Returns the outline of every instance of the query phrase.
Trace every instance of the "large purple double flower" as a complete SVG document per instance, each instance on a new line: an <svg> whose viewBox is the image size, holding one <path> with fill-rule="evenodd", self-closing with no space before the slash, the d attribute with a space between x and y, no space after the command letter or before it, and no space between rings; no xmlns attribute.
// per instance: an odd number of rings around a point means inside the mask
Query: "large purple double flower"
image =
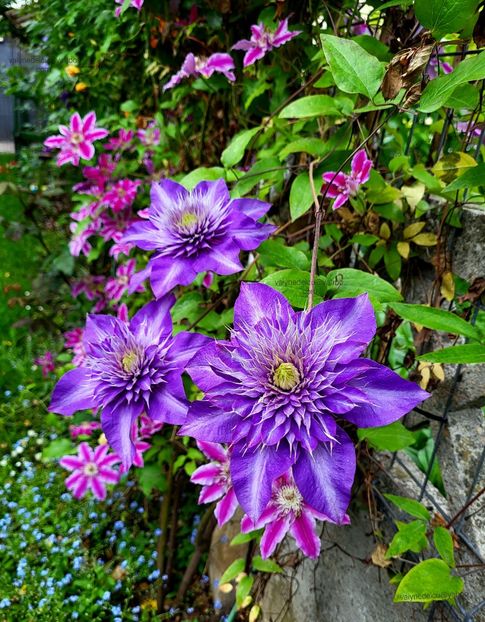
<svg viewBox="0 0 485 622"><path fill-rule="evenodd" d="M427 393L376 362L360 357L375 334L376 324L373 309L366 294L350 299L337 299L324 302L309 311L295 312L282 295L264 284L243 283L235 307L234 328L230 340L214 342L198 352L188 365L187 371L206 397L191 404L186 423L179 432L204 441L228 443L231 447L230 458L231 479L239 503L253 521L257 521L270 501L273 482L292 468L295 483L307 504L336 523L345 523L355 469L355 450L349 437L336 422L336 414L359 427L382 426L395 421L427 397Z"/></svg>
<svg viewBox="0 0 485 622"><path fill-rule="evenodd" d="M270 209L270 204L256 199L231 199L226 183L222 180L200 182L191 192L176 182L166 179L159 183L153 182L151 190L151 205L147 212L148 220L134 224L128 230L123 241L133 243L142 249L155 252L145 269L132 278L131 291L135 290L142 280L149 276L154 294L158 299L177 285L189 285L200 272L210 271L220 275L229 275L243 270L239 257L241 250L249 251L258 247L275 230L275 226L256 222Z"/></svg>
<svg viewBox="0 0 485 622"><path fill-rule="evenodd" d="M181 332L172 338L172 323L169 311L175 300L171 295L159 301L150 302L137 312L130 322L125 322L113 316L105 315L89 315L83 335L83 343L86 354L81 366L66 373L58 382L53 393L50 410L65 415L71 415L80 410L101 408L101 425L109 443L116 453L121 457L126 468L132 464L136 455L135 440L132 436L133 423L143 412L153 420L176 424L184 423L188 406L181 377L186 364L198 349L211 340L200 334Z"/></svg>

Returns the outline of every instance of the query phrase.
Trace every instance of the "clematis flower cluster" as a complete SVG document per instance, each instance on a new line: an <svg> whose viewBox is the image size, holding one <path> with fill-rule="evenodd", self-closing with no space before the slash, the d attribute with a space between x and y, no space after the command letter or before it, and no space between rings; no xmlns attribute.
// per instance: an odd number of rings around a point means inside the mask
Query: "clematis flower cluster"
<svg viewBox="0 0 485 622"><path fill-rule="evenodd" d="M256 199L231 199L226 183L222 180L200 182L191 192L176 182L166 179L159 183L153 182L151 189L151 205L145 214L148 218L131 226L123 238L124 242L132 243L145 250L154 252L146 267L131 280L130 291L134 291L143 280L149 277L154 294L158 299L169 292L177 285L189 285L199 273L209 271L221 275L233 274L244 269L239 259L240 251L255 250L275 229L274 225L258 223L258 219L265 215L271 205Z"/></svg>
<svg viewBox="0 0 485 622"><path fill-rule="evenodd" d="M104 138L108 135L108 131L102 128L96 127L96 116L95 112L90 112L83 118L76 112L71 117L69 127L64 125L59 126L60 135L55 136L51 136L44 141L44 145L49 148L59 148L60 152L57 157L57 161L58 167L71 162L75 167L79 165L80 159L88 160L92 159L95 153L93 142Z"/></svg>
<svg viewBox="0 0 485 622"><path fill-rule="evenodd" d="M274 48L280 47L301 33L301 31L288 31L288 18L278 22L275 31L269 29L262 23L251 26L251 36L250 40L241 40L231 47L234 50L241 50L246 52L243 61L243 66L246 67L252 65L258 60L262 59L266 54Z"/></svg>
<svg viewBox="0 0 485 622"><path fill-rule="evenodd" d="M190 405L186 422L179 432L206 443L223 443L228 446L227 457L229 467L220 468L218 475L213 466L196 479L205 486L232 487L239 503L247 516L242 527L249 529L266 526L262 552L268 556L288 530L308 555L317 556L319 547L313 533L314 519L328 520L338 524L346 524L356 461L353 443L340 424L342 419L361 428L386 425L395 421L428 397L427 393L382 365L361 356L375 334L376 324L373 309L366 294L350 299L336 299L323 302L309 311L295 312L280 293L261 283L243 283L234 310L234 327L229 341L215 341L198 351L187 367L187 371L205 396ZM228 472L223 480L219 474Z"/></svg>
<svg viewBox="0 0 485 622"><path fill-rule="evenodd" d="M199 56L189 53L186 57L180 70L172 76L168 83L164 85L163 90L166 91L176 86L183 80L191 76L209 78L215 73L222 73L229 81L235 81L236 78L234 72L235 67L233 59L229 54L221 53L215 53L207 57Z"/></svg>
<svg viewBox="0 0 485 622"><path fill-rule="evenodd" d="M372 161L368 159L365 150L361 149L355 155L352 160L351 167L351 173L347 174L343 172L327 172L323 174L324 184L321 191L330 198L335 199L333 206L334 210L343 206L349 199L357 194L360 186L368 181L370 176L370 171L373 165Z"/></svg>
<svg viewBox="0 0 485 622"><path fill-rule="evenodd" d="M174 302L174 297L167 297L162 300L149 303L139 310L130 321L107 315L89 315L83 335L83 343L86 355L81 365L69 371L59 380L53 392L50 410L63 415L71 415L80 410L100 408L102 429L111 447L120 457L125 470L140 458L132 428L142 414L155 421L179 424L184 421L188 406L182 382L182 374L187 362L199 348L207 344L208 338L200 334L180 332L173 338L170 309Z"/></svg>

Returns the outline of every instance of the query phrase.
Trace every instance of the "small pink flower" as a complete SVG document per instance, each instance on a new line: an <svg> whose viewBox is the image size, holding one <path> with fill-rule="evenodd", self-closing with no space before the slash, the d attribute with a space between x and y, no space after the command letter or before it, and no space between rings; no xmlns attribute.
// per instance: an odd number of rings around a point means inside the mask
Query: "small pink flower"
<svg viewBox="0 0 485 622"><path fill-rule="evenodd" d="M77 425L69 425L70 436L74 439L81 435L90 436L96 430L101 429L101 424L96 421L87 421Z"/></svg>
<svg viewBox="0 0 485 622"><path fill-rule="evenodd" d="M163 428L163 422L159 421L155 421L143 414L140 418L140 424L139 435L141 439L151 437Z"/></svg>
<svg viewBox="0 0 485 622"><path fill-rule="evenodd" d="M205 79L211 77L213 73L218 72L223 74L229 81L235 81L235 75L233 71L235 67L233 59L229 54L215 53L208 57L203 57L195 56L190 52L186 57L180 70L172 76L168 83L164 85L163 90L165 91L179 84L182 80L191 76L203 76Z"/></svg>
<svg viewBox="0 0 485 622"><path fill-rule="evenodd" d="M83 343L83 336L84 330L82 327L78 327L64 333L65 340L64 347L73 351L74 356L71 362L73 365L77 366L81 365L84 360L86 356L85 349Z"/></svg>
<svg viewBox="0 0 485 622"><path fill-rule="evenodd" d="M120 129L118 133L117 137L111 137L104 146L105 149L109 151L125 150L129 147L134 137L134 132L131 130Z"/></svg>
<svg viewBox="0 0 485 622"><path fill-rule="evenodd" d="M330 198L334 198L333 210L337 209L344 205L350 197L355 196L360 186L364 183L368 181L373 164L371 160L367 158L365 150L363 149L357 152L352 160L350 175L342 172L337 173L331 172L324 173L322 177L325 182L322 191Z"/></svg>
<svg viewBox="0 0 485 622"><path fill-rule="evenodd" d="M251 26L251 40L239 40L232 48L234 50L242 50L246 51L243 61L243 66L246 67L252 65L258 60L262 59L269 51L286 43L301 33L301 31L294 31L290 32L288 29L288 18L279 22L275 30L271 31L262 23Z"/></svg>
<svg viewBox="0 0 485 622"><path fill-rule="evenodd" d="M105 292L108 299L117 302L128 289L131 277L136 271L136 259L131 259L125 263L119 266L116 271L116 277L112 277L108 278L105 289ZM134 291L139 292L144 291L144 287L141 285Z"/></svg>
<svg viewBox="0 0 485 622"><path fill-rule="evenodd" d="M192 474L191 479L193 483L202 485L202 489L198 501L199 504L211 502L220 499L217 504L214 513L220 527L227 522L234 514L238 506L238 502L231 481L229 467L229 459L227 450L221 444L202 441L197 441L198 448L213 462L198 467Z"/></svg>
<svg viewBox="0 0 485 622"><path fill-rule="evenodd" d="M120 255L124 255L128 256L131 251L134 247L134 244L126 242L121 241L113 243L109 250L109 255L113 257L118 260Z"/></svg>
<svg viewBox="0 0 485 622"><path fill-rule="evenodd" d="M129 179L123 179L114 183L111 187L105 194L102 200L102 203L109 206L114 212L119 212L127 207L131 206L136 197L138 189L141 184L140 180L133 181Z"/></svg>
<svg viewBox="0 0 485 622"><path fill-rule="evenodd" d="M246 515L242 518L241 527L242 534L265 527L264 533L261 540L261 554L264 559L270 556L288 532L292 535L298 546L307 557L316 558L320 552L320 540L315 531L315 519L329 521L328 517L309 506L304 500L291 475L287 474L277 479L273 484L272 495L270 502L257 521L253 521ZM346 514L343 524L349 524L350 520Z"/></svg>
<svg viewBox="0 0 485 622"><path fill-rule="evenodd" d="M41 367L42 374L44 378L48 377L51 372L55 371L55 365L52 352L46 351L44 354L35 359L35 363Z"/></svg>
<svg viewBox="0 0 485 622"><path fill-rule="evenodd" d="M130 7L136 8L139 12L140 11L143 5L144 1L145 0L131 0L130 5ZM121 5L115 9L115 16L118 17L120 16L123 6L125 0L115 0L115 3Z"/></svg>
<svg viewBox="0 0 485 622"><path fill-rule="evenodd" d="M92 301L101 296L104 288L105 280L105 276L95 275L88 275L75 281L71 287L71 295L76 299L81 293L85 295L88 300Z"/></svg>
<svg viewBox="0 0 485 622"><path fill-rule="evenodd" d="M159 128L156 125L154 121L150 121L145 129L139 129L136 134L141 143L146 147L150 147L157 146L160 142L161 133Z"/></svg>
<svg viewBox="0 0 485 622"><path fill-rule="evenodd" d="M96 128L96 113L90 112L82 120L80 116L77 112L71 116L69 127L63 125L59 126L60 134L56 136L51 136L44 141L44 145L50 148L59 148L60 152L57 158L58 167L70 162L75 166L78 166L80 159L89 160L94 156L95 150L92 143L105 137L108 135L108 131L102 128Z"/></svg>
<svg viewBox="0 0 485 622"><path fill-rule="evenodd" d="M82 498L86 493L89 488L98 500L104 500L106 497L106 484L116 484L119 480L119 472L111 467L120 462L119 457L114 454L108 454L108 444L98 446L94 451L86 442L82 442L78 448L78 456L73 456L67 455L60 459L60 465L73 473L64 481L67 487L76 499Z"/></svg>

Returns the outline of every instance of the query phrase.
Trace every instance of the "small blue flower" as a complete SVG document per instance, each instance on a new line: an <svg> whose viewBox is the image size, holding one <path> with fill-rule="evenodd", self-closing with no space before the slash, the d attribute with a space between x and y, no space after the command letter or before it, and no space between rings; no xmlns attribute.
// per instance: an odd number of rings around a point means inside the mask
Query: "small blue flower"
<svg viewBox="0 0 485 622"><path fill-rule="evenodd" d="M110 600L111 594L109 591L105 591L102 596L102 600L105 601L106 601Z"/></svg>

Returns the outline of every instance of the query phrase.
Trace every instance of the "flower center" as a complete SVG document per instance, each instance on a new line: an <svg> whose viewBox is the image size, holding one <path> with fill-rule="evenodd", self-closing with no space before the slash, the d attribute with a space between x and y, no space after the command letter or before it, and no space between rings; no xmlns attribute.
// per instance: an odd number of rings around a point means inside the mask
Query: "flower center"
<svg viewBox="0 0 485 622"><path fill-rule="evenodd" d="M298 515L300 514L302 510L303 498L296 486L290 485L284 485L277 491L275 501L280 511L286 514L290 512L293 512Z"/></svg>
<svg viewBox="0 0 485 622"><path fill-rule="evenodd" d="M138 363L139 359L137 353L133 351L129 351L123 355L122 360L121 360L124 371L128 373L132 373L135 369Z"/></svg>
<svg viewBox="0 0 485 622"><path fill-rule="evenodd" d="M83 135L80 133L75 132L71 134L70 142L75 145L76 145L80 144L83 140Z"/></svg>
<svg viewBox="0 0 485 622"><path fill-rule="evenodd" d="M185 212L182 216L179 222L180 226L186 229L189 229L193 227L198 221L197 215L191 212Z"/></svg>
<svg viewBox="0 0 485 622"><path fill-rule="evenodd" d="M88 476L94 476L98 473L98 469L96 464L92 462L90 462L85 465L83 470L85 475Z"/></svg>
<svg viewBox="0 0 485 622"><path fill-rule="evenodd" d="M300 380L300 375L296 367L291 363L281 363L273 373L273 383L279 388L285 391L289 391L296 387Z"/></svg>

